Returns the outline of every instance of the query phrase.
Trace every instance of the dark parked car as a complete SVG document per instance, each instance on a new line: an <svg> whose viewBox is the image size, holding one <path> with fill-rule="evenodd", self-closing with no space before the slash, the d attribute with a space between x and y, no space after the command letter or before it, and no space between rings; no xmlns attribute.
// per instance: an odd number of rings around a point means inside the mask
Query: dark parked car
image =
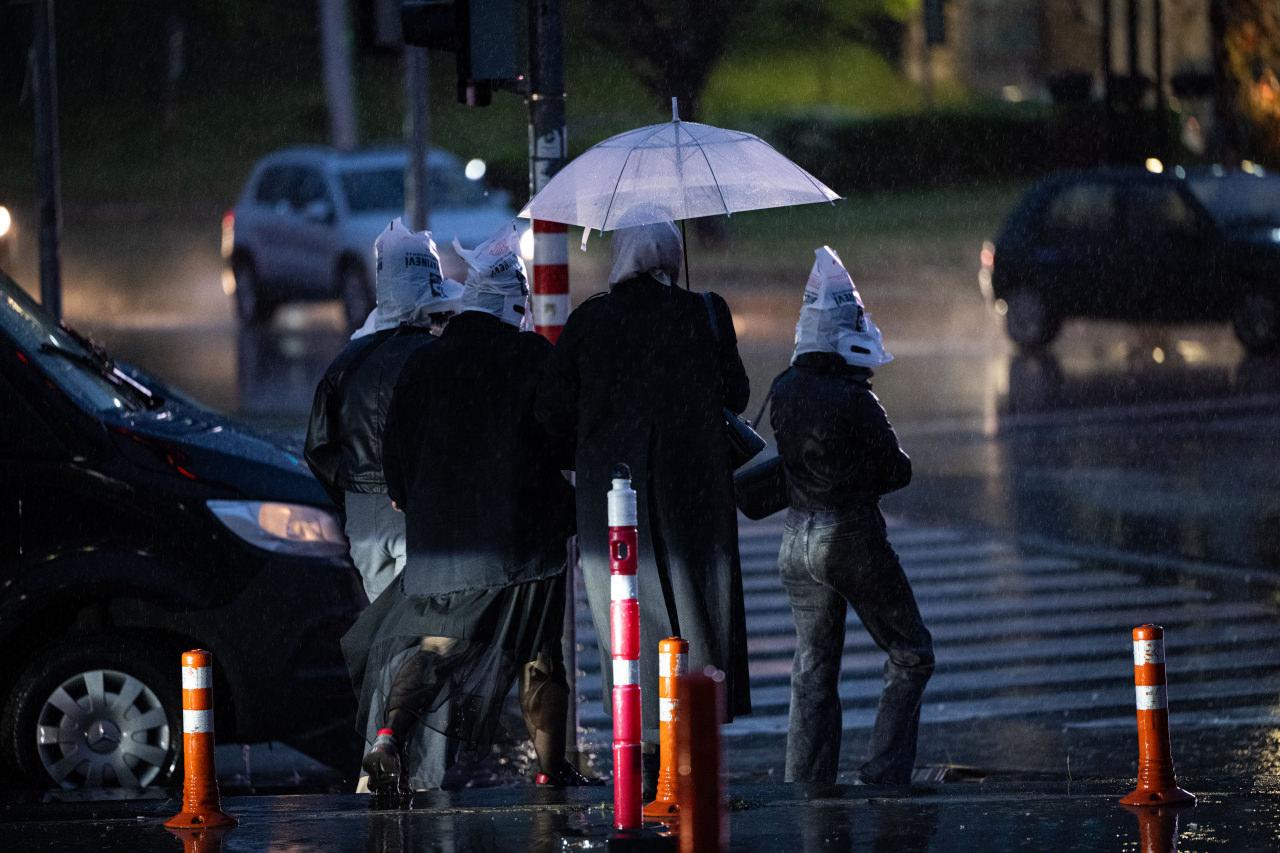
<svg viewBox="0 0 1280 853"><path fill-rule="evenodd" d="M348 560L339 518L298 453L182 398L134 369L118 364L71 330L54 323L15 282L0 273L0 649L0 767L7 782L45 787L139 787L171 780L181 759L180 652L201 646L214 652L217 734L220 741L282 740L327 763L359 759L353 724L354 703L337 642L365 602L356 572Z"/></svg>
<svg viewBox="0 0 1280 853"><path fill-rule="evenodd" d="M1033 347L1051 342L1066 318L1088 318L1169 323L1230 321L1240 342L1251 354L1271 351L1280 343L1280 177L1219 169L1165 173L1117 168L1055 175L1033 186L1010 214L996 239L983 247L981 282L985 294L1005 316L1008 336L1019 345Z"/></svg>

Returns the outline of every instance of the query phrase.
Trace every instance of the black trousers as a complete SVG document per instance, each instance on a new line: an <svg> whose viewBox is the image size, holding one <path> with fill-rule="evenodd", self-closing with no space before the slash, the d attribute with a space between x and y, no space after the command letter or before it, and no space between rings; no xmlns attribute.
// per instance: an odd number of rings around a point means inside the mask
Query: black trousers
<svg viewBox="0 0 1280 853"><path fill-rule="evenodd" d="M796 622L797 644L792 670L790 715L785 770L785 781L833 783L838 769L843 713L838 691L847 609L851 605L875 643L889 656L884 669L884 681L866 761L860 768L860 777L868 783L901 784L909 781L914 763L922 693L934 667L932 641L900 563L888 541L883 517L875 503L840 513L788 510L778 565Z"/></svg>

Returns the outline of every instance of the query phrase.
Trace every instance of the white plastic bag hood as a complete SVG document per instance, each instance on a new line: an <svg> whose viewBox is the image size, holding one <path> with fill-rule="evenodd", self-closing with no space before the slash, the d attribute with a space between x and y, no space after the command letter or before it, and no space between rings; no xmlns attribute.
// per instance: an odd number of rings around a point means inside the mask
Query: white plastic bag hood
<svg viewBox="0 0 1280 853"><path fill-rule="evenodd" d="M675 286L679 281L683 247L679 231L673 222L666 221L617 230L612 236L611 245L613 263L609 278L609 286L644 273L669 286Z"/></svg>
<svg viewBox="0 0 1280 853"><path fill-rule="evenodd" d="M438 251L429 231L414 233L398 217L388 225L375 241L377 304L363 325L352 335L353 339L385 329L394 328L402 323L423 321L431 314L454 310L463 288L457 283L443 279Z"/></svg>
<svg viewBox="0 0 1280 853"><path fill-rule="evenodd" d="M891 361L894 357L884 349L880 330L872 321L850 276L836 252L827 246L815 250L816 259L806 284L800 316L796 329L795 346L792 363L798 355L813 352L837 353L849 364L869 368L876 368Z"/></svg>
<svg viewBox="0 0 1280 853"><path fill-rule="evenodd" d="M455 238L453 245L455 252L466 262L468 269L459 306L461 311L474 310L489 313L506 323L524 330L531 328L531 312L526 270L519 253L519 232L514 221L504 226L496 233L472 250L465 250Z"/></svg>

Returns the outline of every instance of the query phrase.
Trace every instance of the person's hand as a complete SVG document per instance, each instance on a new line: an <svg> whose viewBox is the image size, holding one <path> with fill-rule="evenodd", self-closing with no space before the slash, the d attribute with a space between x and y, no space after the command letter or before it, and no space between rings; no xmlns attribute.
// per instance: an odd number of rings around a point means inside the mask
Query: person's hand
<svg viewBox="0 0 1280 853"><path fill-rule="evenodd" d="M403 512L402 508L393 500L391 500L391 504L394 510L398 512Z"/></svg>

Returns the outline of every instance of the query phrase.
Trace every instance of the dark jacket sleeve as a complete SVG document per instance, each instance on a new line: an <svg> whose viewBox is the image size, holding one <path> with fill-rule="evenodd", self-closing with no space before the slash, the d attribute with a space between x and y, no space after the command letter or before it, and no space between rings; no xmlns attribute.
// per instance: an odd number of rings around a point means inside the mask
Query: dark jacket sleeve
<svg viewBox="0 0 1280 853"><path fill-rule="evenodd" d="M338 486L338 474L342 457L340 439L338 401L335 389L338 377L332 372L327 372L318 384L313 401L305 444L304 457L312 472L338 507L342 507L344 502L343 490Z"/></svg>
<svg viewBox="0 0 1280 853"><path fill-rule="evenodd" d="M387 410L381 445L383 472L389 497L398 509L404 512L407 502L407 461L404 449L407 445L412 413L409 409L409 401L412 396L412 383L408 380L413 373L413 359L402 372L393 392Z"/></svg>
<svg viewBox="0 0 1280 853"><path fill-rule="evenodd" d="M738 351L736 335L730 310L724 299L717 294L711 293L710 295L718 326L719 360L719 368L725 390L725 398L724 405L734 412L740 414L746 409L750 393L750 386L748 377Z"/></svg>
<svg viewBox="0 0 1280 853"><path fill-rule="evenodd" d="M550 436L566 441L571 447L576 440L576 428L580 387L577 361L583 324L583 317L580 310L570 315L555 346L547 356L537 390L534 408L536 419Z"/></svg>
<svg viewBox="0 0 1280 853"><path fill-rule="evenodd" d="M871 477L873 490L882 495L898 490L909 484L912 474L911 458L901 449L895 432L882 405L874 395L868 392L855 392L853 404L857 412L858 441L866 456Z"/></svg>

